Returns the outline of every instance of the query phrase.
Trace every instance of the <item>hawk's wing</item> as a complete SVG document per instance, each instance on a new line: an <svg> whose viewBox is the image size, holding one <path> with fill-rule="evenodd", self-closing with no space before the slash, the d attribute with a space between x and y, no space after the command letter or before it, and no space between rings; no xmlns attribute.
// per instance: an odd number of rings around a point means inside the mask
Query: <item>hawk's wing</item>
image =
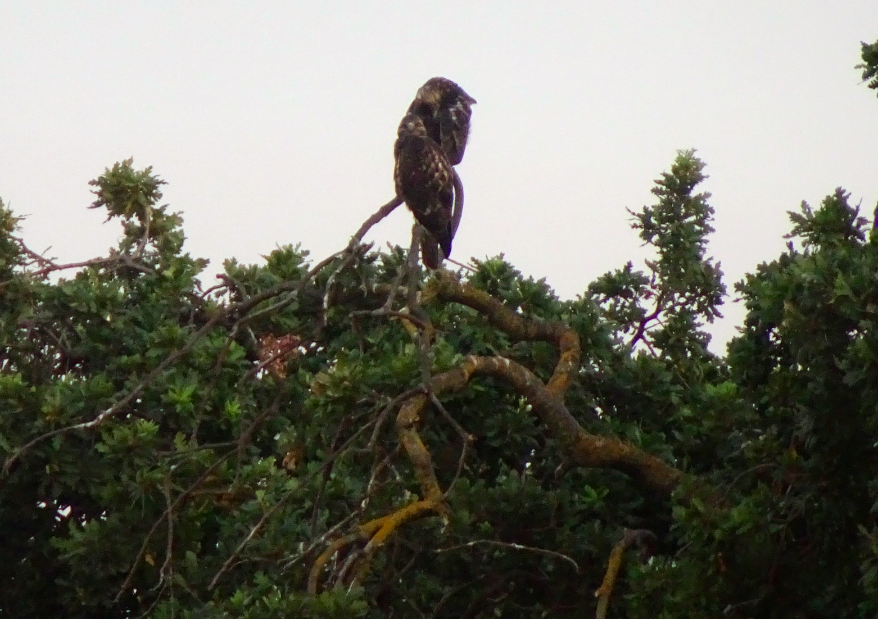
<svg viewBox="0 0 878 619"><path fill-rule="evenodd" d="M394 175L397 193L405 202L416 218L439 245L446 258L450 256L453 236L452 221L452 209L454 197L454 171L442 149L430 138L406 132L401 124L400 136L395 146L396 163ZM435 266L427 264L433 268L438 268L438 259Z"/></svg>

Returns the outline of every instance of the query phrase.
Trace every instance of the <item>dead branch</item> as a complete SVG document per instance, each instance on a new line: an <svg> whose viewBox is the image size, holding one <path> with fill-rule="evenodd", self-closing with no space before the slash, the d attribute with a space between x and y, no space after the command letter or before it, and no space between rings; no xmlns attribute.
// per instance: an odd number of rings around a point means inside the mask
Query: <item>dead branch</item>
<svg viewBox="0 0 878 619"><path fill-rule="evenodd" d="M348 251L359 245L366 233L375 225L386 217L397 207L403 203L402 198L396 196L381 207L372 215L366 220L352 237L348 245Z"/></svg>

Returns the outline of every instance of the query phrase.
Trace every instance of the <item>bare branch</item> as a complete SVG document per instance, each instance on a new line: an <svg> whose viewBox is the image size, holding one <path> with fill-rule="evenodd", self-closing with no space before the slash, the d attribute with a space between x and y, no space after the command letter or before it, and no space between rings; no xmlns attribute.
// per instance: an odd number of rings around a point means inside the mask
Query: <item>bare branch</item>
<svg viewBox="0 0 878 619"><path fill-rule="evenodd" d="M472 541L450 547L433 550L433 552L438 553L448 552L464 548L480 545L486 545L495 546L517 550L531 552L561 559L569 563L573 566L577 573L581 572L580 568L577 562L568 555L542 548L527 546L516 543L511 543L494 540L472 540Z"/></svg>

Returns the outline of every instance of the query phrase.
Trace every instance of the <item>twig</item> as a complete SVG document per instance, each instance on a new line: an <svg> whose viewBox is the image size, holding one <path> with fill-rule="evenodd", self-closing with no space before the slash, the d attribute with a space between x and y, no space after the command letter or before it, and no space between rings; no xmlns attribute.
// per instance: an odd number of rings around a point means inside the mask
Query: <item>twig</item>
<svg viewBox="0 0 878 619"><path fill-rule="evenodd" d="M450 258L444 259L449 262L462 269L468 270L469 272L473 273L477 272L477 269L470 265L462 263Z"/></svg>
<svg viewBox="0 0 878 619"><path fill-rule="evenodd" d="M455 431L462 440L462 447L455 476L449 484L443 496L447 498L451 492L462 471L468 451L472 444L474 437L461 426L446 409L438 398L434 393L430 392L428 394L433 404L454 429Z"/></svg>
<svg viewBox="0 0 878 619"><path fill-rule="evenodd" d="M233 454L238 453L238 449L232 449L221 456L196 479L190 486L177 497L173 503L168 506L165 512L154 524L147 534L135 559L114 601L118 602L124 592L130 586L133 581L135 571L146 552L147 546L150 540L165 516L170 517L179 505L190 495L224 462ZM270 415L278 410L280 403L279 397L243 431L235 443L236 448L243 442L248 441L256 427Z"/></svg>
<svg viewBox="0 0 878 619"><path fill-rule="evenodd" d="M294 291L297 295L328 261L324 260L319 263L297 282L286 282L243 301L232 304L219 311L191 336L183 347L172 352L125 396L103 411L95 418L89 421L67 426L42 434L14 451L6 460L3 466L3 474L7 475L15 462L25 453L35 445L51 437L78 430L93 429L120 412L132 401L166 369L177 360L192 351L198 341L222 320L230 316L240 315L237 322L242 323L253 317L246 316L252 309L264 301L287 291Z"/></svg>
<svg viewBox="0 0 878 619"><path fill-rule="evenodd" d="M345 249L340 253L343 257L341 262L337 268L330 274L326 284L323 304L324 316L329 308L331 301L331 288L334 283L337 276L353 259L357 253L363 237L372 227L386 217L397 207L402 204L402 200L398 195L382 206L364 222L351 238Z"/></svg>
<svg viewBox="0 0 878 619"><path fill-rule="evenodd" d="M446 552L479 545L489 545L530 552L549 556L563 560L569 563L573 566L577 573L581 571L577 562L569 556L558 552L536 547L527 546L515 543L511 543L494 540L472 540L472 541L457 545L445 548L436 549L432 552L439 553Z"/></svg>
<svg viewBox="0 0 878 619"><path fill-rule="evenodd" d="M325 470L329 466L362 434L375 422L370 422L365 424L356 432L335 452L328 457L321 467L302 479L301 483L280 499L268 510L263 515L224 563L214 577L209 585L207 590L212 590L216 585L219 579L229 568L247 544L252 540L265 524L289 499L306 486L306 483Z"/></svg>
<svg viewBox="0 0 878 619"><path fill-rule="evenodd" d="M366 316L379 317L383 316L394 317L410 322L420 329L425 330L431 329L431 325L427 322L409 313L381 308L374 310L361 310L350 313L353 316Z"/></svg>

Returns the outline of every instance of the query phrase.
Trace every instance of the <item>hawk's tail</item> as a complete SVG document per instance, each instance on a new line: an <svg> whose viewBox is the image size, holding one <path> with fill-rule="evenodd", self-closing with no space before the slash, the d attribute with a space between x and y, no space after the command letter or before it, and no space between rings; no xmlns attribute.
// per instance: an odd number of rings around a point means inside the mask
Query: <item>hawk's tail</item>
<svg viewBox="0 0 878 619"><path fill-rule="evenodd" d="M440 267L443 257L440 250L439 245L435 238L428 234L424 234L421 240L421 254L422 262L426 268L435 270Z"/></svg>

